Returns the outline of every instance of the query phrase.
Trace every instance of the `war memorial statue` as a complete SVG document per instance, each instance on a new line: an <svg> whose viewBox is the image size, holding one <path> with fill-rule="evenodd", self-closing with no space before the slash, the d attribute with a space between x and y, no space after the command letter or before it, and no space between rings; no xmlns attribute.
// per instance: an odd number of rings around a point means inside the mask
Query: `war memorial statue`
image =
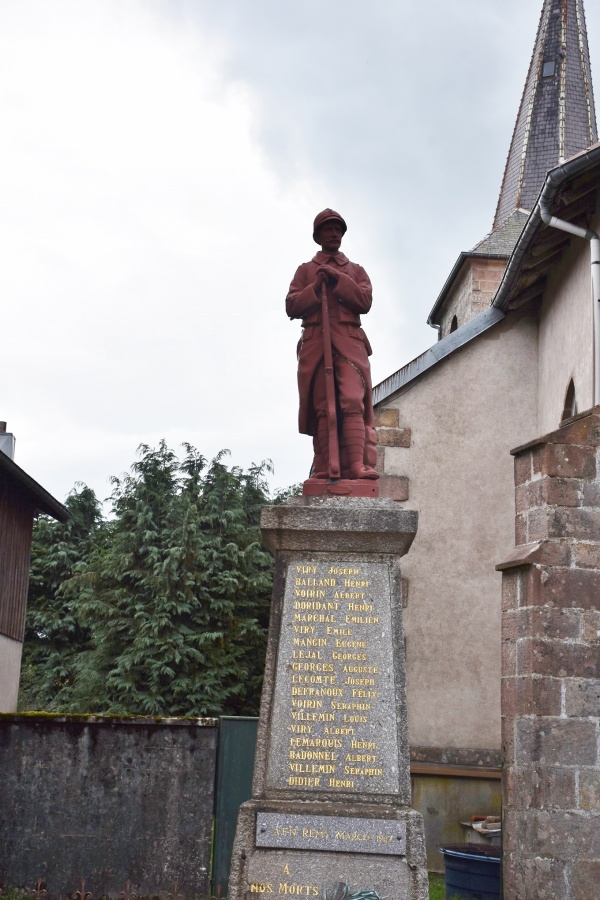
<svg viewBox="0 0 600 900"><path fill-rule="evenodd" d="M340 214L329 208L317 214L313 226L313 240L322 247L310 262L300 265L291 283L286 300L286 310L289 318L302 318L302 335L298 345L299 432L313 436L314 458L310 477L303 492L309 495L328 493L347 494L355 496L378 496L376 486L370 483L380 478L374 467L376 463L376 447L369 357L372 351L366 335L361 326L361 316L369 312L372 301L372 286L366 271L359 265L350 261L340 250L342 239L348 227ZM341 480L367 481L366 485L338 485L337 490L331 491L322 481L335 482Z"/></svg>
<svg viewBox="0 0 600 900"><path fill-rule="evenodd" d="M327 208L316 217L313 232L322 250L297 270L287 297L287 315L302 319L303 332L298 351L301 431L314 437L312 476L304 483L303 495L261 510L262 540L275 557L275 575L251 798L240 807L233 850L228 892L229 900L249 900L258 895L316 898L320 900L427 900L428 889L422 816L411 808L400 559L409 549L417 531L418 514L379 496L368 343L359 318L371 307L371 284L365 271L338 251L347 225L337 212Z"/></svg>

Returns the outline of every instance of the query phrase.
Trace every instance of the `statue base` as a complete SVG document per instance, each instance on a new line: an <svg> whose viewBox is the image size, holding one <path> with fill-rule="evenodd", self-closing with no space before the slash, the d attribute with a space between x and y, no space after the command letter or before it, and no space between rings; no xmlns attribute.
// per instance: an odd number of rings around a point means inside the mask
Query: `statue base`
<svg viewBox="0 0 600 900"><path fill-rule="evenodd" d="M293 497L261 511L262 540L275 557L275 577L251 798L240 807L228 888L228 900L253 900L253 895L321 900L427 900L428 886L422 815L411 808L410 765L406 708L401 561L417 533L417 512L401 509L394 500L340 496Z"/></svg>
<svg viewBox="0 0 600 900"><path fill-rule="evenodd" d="M343 479L335 480L310 478L303 482L302 494L306 497L326 496L374 498L379 498L379 479Z"/></svg>

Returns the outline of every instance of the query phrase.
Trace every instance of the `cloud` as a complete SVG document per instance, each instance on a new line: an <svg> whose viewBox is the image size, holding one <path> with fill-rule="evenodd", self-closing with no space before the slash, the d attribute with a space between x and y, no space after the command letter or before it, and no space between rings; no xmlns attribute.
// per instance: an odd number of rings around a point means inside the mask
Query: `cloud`
<svg viewBox="0 0 600 900"><path fill-rule="evenodd" d="M470 248L489 230L539 16L541 0L433 0L425 7L406 0L283 3L279 0L53 0L8 0L0 5L0 191L3 399L0 415L17 434L17 461L60 498L80 479L106 494L108 477L129 466L138 443L191 441L206 457L227 446L241 465L272 456L279 486L304 478L310 461L310 440L296 433L295 347L299 325L286 320L282 302L296 266L314 253L309 227L316 212L327 205L341 210L350 225L343 249L369 271L375 287L375 306L364 324L374 347L374 381L386 377L436 340L424 322L459 252ZM594 63L600 12L588 2L588 29Z"/></svg>
<svg viewBox="0 0 600 900"><path fill-rule="evenodd" d="M100 465L106 477L130 463L137 442L167 437L195 442L208 455L227 445L248 462L277 448L282 420L295 431L295 331L284 316L283 297L298 260L292 247L309 247L308 225L318 204L317 180L294 179L285 184L270 169L260 146L253 138L254 97L241 81L222 80L218 65L219 47L197 28L181 27L135 2L120 4L59 4L62 16L45 4L31 4L2 23L5 77L12 83L3 100L13 139L1 149L4 180L0 227L8 254L0 276L0 287L9 307L4 336L5 387L3 412L18 435L18 460L35 473L47 472L60 496L79 478L97 484ZM31 77L32 69L43 79L38 88Z"/></svg>

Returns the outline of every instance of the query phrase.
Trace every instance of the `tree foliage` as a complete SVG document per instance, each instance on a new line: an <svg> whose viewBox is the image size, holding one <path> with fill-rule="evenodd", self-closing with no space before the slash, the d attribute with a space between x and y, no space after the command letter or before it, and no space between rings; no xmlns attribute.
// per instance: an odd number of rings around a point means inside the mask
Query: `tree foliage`
<svg viewBox="0 0 600 900"><path fill-rule="evenodd" d="M78 484L65 502L71 516L65 524L44 516L39 517L33 532L27 613L19 700L20 707L53 710L60 708L70 698L79 654L90 647L90 631L80 620L77 604L65 589L76 573L84 571L92 550L102 543L105 528L99 503L93 491L84 485Z"/></svg>
<svg viewBox="0 0 600 900"><path fill-rule="evenodd" d="M143 445L130 473L113 480L111 520L87 519L87 533L62 534L64 548L59 551L61 527L42 519L36 528L32 582L25 670L24 706L41 699L45 708L65 711L160 715L257 714L259 701L272 585L272 558L261 546L258 524L261 507L268 501L265 464L246 471L225 465L223 452L209 463L189 444L181 460L162 441L156 449ZM86 488L66 501L76 506L85 492L90 504L94 495Z"/></svg>

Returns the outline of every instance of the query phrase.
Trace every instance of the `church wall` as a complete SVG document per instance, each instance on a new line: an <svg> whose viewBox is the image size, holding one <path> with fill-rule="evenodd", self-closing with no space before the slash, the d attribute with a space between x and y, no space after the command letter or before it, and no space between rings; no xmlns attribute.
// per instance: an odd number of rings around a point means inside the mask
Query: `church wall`
<svg viewBox="0 0 600 900"><path fill-rule="evenodd" d="M590 277L590 248L588 240L573 238L568 249L559 263L550 273L540 314L539 381L539 433L551 432L560 425L566 393L570 379L574 381L578 412L590 409L593 405L593 316ZM591 226L598 229L599 221Z"/></svg>
<svg viewBox="0 0 600 900"><path fill-rule="evenodd" d="M489 307L496 292L506 266L506 260L490 259L483 257L468 257L463 263L461 271L456 283L452 288L444 304L443 312L439 320L441 327L440 336L444 337L450 333L452 319L456 315L458 328L462 326Z"/></svg>
<svg viewBox="0 0 600 900"><path fill-rule="evenodd" d="M429 759L447 762L462 759L465 764L494 765L484 751L500 751L500 577L493 566L514 544L514 499L511 448L537 435L537 325L534 319L512 316L461 349L379 408L398 408L401 427L411 428L411 447L384 447L383 468L388 475L409 476L409 496L405 506L419 510L419 529L413 546L403 561L403 575L409 580L406 621L409 733L412 748L433 748Z"/></svg>
<svg viewBox="0 0 600 900"><path fill-rule="evenodd" d="M469 300L472 290L472 277L468 259L463 264L458 277L452 287L445 301L442 314L439 319L440 329L440 337L444 337L450 333L451 320L456 314L459 325L464 324L468 317Z"/></svg>

